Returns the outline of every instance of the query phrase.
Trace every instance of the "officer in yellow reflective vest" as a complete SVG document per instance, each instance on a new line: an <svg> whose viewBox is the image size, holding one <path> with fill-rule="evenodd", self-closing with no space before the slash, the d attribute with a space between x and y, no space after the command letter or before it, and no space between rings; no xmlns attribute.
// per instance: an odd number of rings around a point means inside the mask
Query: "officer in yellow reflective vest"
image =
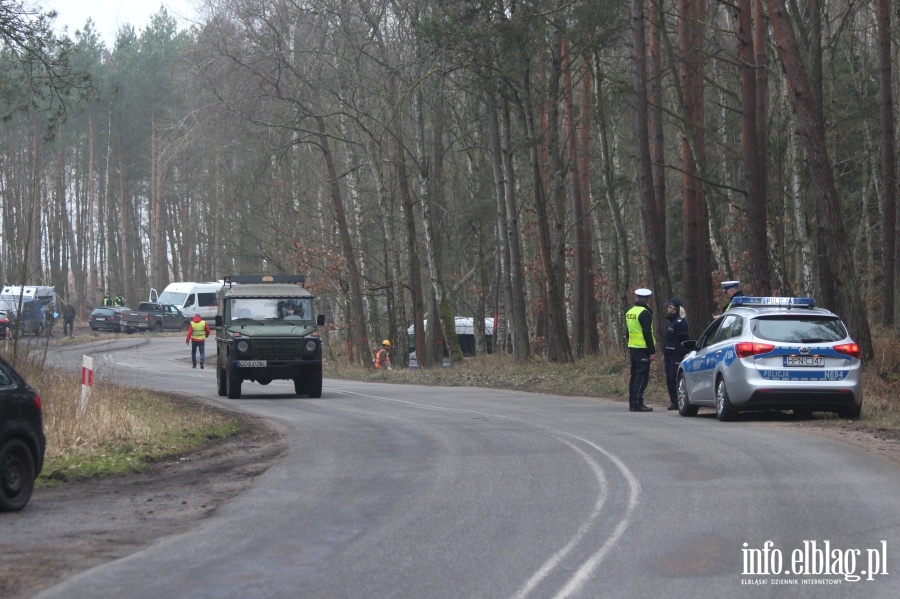
<svg viewBox="0 0 900 599"><path fill-rule="evenodd" d="M212 333L207 323L198 315L195 315L189 324L186 339L186 344L191 343L192 368L197 368L197 352L199 348L200 360L200 368L203 369L205 360L205 344L206 338Z"/></svg>
<svg viewBox="0 0 900 599"><path fill-rule="evenodd" d="M654 334L652 328L652 312L647 303L652 293L649 289L640 288L635 290L636 301L633 307L627 311L625 317L631 366L629 386L629 408L631 412L651 412L652 408L644 404L643 395L648 383L651 363L655 357L656 350Z"/></svg>

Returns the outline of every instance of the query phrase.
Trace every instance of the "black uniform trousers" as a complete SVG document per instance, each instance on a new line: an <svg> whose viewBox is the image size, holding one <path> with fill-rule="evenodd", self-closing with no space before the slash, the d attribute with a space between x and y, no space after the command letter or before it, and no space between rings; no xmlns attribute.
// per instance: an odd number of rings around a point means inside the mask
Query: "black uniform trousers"
<svg viewBox="0 0 900 599"><path fill-rule="evenodd" d="M629 404L630 408L640 407L644 402L643 395L649 381L650 365L650 352L645 348L629 348L631 362L631 366L629 386Z"/></svg>

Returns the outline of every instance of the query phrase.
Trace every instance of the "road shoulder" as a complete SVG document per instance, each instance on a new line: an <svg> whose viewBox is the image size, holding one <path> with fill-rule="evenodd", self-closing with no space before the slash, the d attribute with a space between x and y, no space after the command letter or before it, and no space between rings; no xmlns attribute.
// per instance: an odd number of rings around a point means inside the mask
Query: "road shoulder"
<svg viewBox="0 0 900 599"><path fill-rule="evenodd" d="M158 463L141 473L78 481L36 490L29 504L22 512L0 514L0 597L15 599L30 597L78 572L128 555L161 537L183 532L214 514L218 507L250 486L254 479L283 457L288 449L283 435L272 422L242 413L229 412L242 421L242 430L234 435L188 455Z"/></svg>

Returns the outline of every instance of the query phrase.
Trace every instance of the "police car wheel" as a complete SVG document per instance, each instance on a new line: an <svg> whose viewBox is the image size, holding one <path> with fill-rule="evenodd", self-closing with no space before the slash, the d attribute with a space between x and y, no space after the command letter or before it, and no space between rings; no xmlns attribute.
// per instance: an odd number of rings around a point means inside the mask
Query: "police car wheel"
<svg viewBox="0 0 900 599"><path fill-rule="evenodd" d="M716 408L717 416L720 421L728 421L733 419L735 412L730 402L724 380L720 377L717 381L716 386Z"/></svg>
<svg viewBox="0 0 900 599"><path fill-rule="evenodd" d="M687 389L686 381L683 373L679 373L677 380L677 402L679 414L686 417L694 416L698 413L699 407L691 405Z"/></svg>

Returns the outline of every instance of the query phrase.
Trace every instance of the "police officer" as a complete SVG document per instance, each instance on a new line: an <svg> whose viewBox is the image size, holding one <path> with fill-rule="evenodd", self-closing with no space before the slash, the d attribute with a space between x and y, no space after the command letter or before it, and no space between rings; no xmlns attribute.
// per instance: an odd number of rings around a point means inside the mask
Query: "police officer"
<svg viewBox="0 0 900 599"><path fill-rule="evenodd" d="M107 306L112 306L113 302L108 293L104 293L104 295L102 301L102 306L106 307Z"/></svg>
<svg viewBox="0 0 900 599"><path fill-rule="evenodd" d="M652 328L652 312L647 303L652 293L649 289L641 288L635 290L635 305L627 311L625 317L631 366L629 386L629 408L631 412L651 412L652 408L644 404L643 395L648 383L651 363L655 357L655 340Z"/></svg>
<svg viewBox="0 0 900 599"><path fill-rule="evenodd" d="M740 281L734 280L730 281L725 281L721 283L722 288L727 300L727 303L723 311L728 311L732 305L733 298L739 296L744 296L741 286Z"/></svg>
<svg viewBox="0 0 900 599"><path fill-rule="evenodd" d="M113 300L113 305L117 307L124 307L125 305L125 301L124 297L121 293L121 292L117 294Z"/></svg>
<svg viewBox="0 0 900 599"><path fill-rule="evenodd" d="M685 312L679 298L672 298L667 305L667 319L669 323L665 331L664 344L664 360L666 380L670 403L667 410L678 410L676 387L678 367L687 352L682 346L682 342L689 340L689 333L688 324L685 318Z"/></svg>

